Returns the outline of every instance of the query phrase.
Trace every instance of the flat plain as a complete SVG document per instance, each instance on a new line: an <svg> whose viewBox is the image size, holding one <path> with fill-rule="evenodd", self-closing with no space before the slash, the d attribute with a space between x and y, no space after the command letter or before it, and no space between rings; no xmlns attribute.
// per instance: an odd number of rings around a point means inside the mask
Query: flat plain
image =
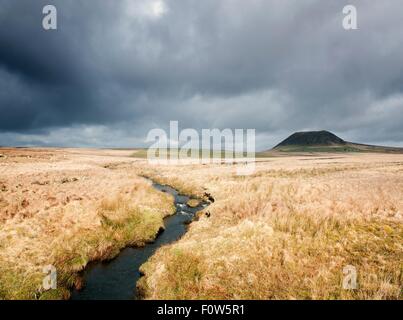
<svg viewBox="0 0 403 320"><path fill-rule="evenodd" d="M144 275L138 283L145 299L401 299L403 278L403 154L338 153L319 153L281 154L257 159L255 172L243 177L236 174L236 166L228 164L152 165L140 156L141 150L0 148L0 299L67 299L70 288L83 286L79 273L90 261L112 259L125 246L141 246L155 238L163 225L163 218L174 212L172 197L153 189L150 179L171 186L186 194L201 198L209 194L216 200L199 214L179 241L163 247L141 268ZM56 266L58 273L58 290L42 291L43 267L50 264ZM353 290L343 289L344 269L348 265L357 270L357 288Z"/></svg>

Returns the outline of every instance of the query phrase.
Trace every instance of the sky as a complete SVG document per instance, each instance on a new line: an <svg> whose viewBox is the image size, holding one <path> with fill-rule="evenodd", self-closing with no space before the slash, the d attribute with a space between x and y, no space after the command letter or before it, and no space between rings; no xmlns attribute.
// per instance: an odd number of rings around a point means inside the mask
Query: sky
<svg viewBox="0 0 403 320"><path fill-rule="evenodd" d="M168 129L170 120L179 121L180 128L209 129L256 129L256 149L261 150L271 148L295 131L328 129L347 141L403 147L403 2L399 0L370 1L277 0L55 0L0 0L0 146L144 147L147 134L153 128ZM342 8L348 4L357 6L358 30L344 30ZM43 6L51 4L57 8L57 30L43 30Z"/></svg>

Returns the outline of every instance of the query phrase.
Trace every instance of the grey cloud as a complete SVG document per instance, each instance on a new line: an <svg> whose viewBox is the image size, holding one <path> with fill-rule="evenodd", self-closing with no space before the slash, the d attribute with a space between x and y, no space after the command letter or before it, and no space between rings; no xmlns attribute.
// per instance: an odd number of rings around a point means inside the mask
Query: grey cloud
<svg viewBox="0 0 403 320"><path fill-rule="evenodd" d="M344 1L257 0L253 1L205 0L165 0L166 13L154 17L150 5L154 1L53 0L58 10L59 30L46 32L41 28L42 8L48 1L0 0L0 144L41 144L68 145L120 146L136 143L141 144L148 130L154 127L166 127L170 120L179 120L181 127L206 128L257 128L260 148L273 146L277 138L297 130L310 129L329 129L346 139L367 142L401 144L403 140L403 78L403 23L400 0L372 2L362 0L350 1L358 8L359 30L345 31L341 26ZM78 136L67 141L59 133L67 131ZM79 128L93 128L82 135Z"/></svg>

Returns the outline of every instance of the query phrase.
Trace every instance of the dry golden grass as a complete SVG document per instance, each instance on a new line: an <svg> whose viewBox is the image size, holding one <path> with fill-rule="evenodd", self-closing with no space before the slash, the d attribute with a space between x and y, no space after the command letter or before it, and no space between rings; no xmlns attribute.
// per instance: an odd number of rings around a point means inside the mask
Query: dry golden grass
<svg viewBox="0 0 403 320"><path fill-rule="evenodd" d="M127 157L118 158L119 153L113 153L113 158L106 152L65 150L61 151L55 150L46 151L46 155L51 154L50 159L43 156L38 159L39 150L8 150L6 161L0 163L1 183L4 187L0 194L2 205L0 213L0 298L7 299L68 298L68 287L79 285L80 280L76 273L84 268L89 261L112 258L124 247L130 245L142 245L147 241L152 240L163 226L163 217L174 212L172 197L155 190L149 182L134 173L136 164L134 160L127 162ZM42 271L43 267L50 264L56 266L58 273L58 290L43 293L40 288L44 275Z"/></svg>
<svg viewBox="0 0 403 320"><path fill-rule="evenodd" d="M237 177L235 166L225 164L166 166L151 166L144 160L133 158L131 151L70 149L2 149L0 161L0 299L68 298L68 287L81 284L77 274L91 260L111 258L127 245L141 245L153 238L162 226L162 218L173 211L173 199L165 193L155 191L143 175L172 186L196 198L209 192L216 201L204 210L211 212L210 217L201 212L184 237L176 243L161 248L142 268L145 275L138 284L145 298L152 299L402 299L403 259L403 156L374 154L295 156L259 159L254 175ZM52 263L58 268L59 290L42 293L39 289L43 278L42 267ZM358 290L342 290L343 268L346 264L355 266L358 272Z"/></svg>
<svg viewBox="0 0 403 320"><path fill-rule="evenodd" d="M153 172L148 172L154 179L197 194L207 190L217 199L207 210L211 213L211 218L200 214L200 219L192 224L187 234L178 242L160 249L142 268L146 276L138 283L147 299L400 299L402 295L403 230L402 223L403 201L403 157L398 155L359 155L326 157L296 157L269 159L259 163L254 175L242 177L234 175L234 168L227 166L206 166L183 168L155 167ZM342 290L343 268L346 264L355 266L358 272L358 290Z"/></svg>

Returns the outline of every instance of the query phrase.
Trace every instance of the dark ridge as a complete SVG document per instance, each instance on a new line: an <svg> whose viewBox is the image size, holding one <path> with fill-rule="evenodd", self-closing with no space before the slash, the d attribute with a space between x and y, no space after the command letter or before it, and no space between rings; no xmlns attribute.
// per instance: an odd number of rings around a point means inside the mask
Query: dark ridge
<svg viewBox="0 0 403 320"><path fill-rule="evenodd" d="M328 131L322 130L324 131L317 131L297 132L293 134L284 140L276 146L274 148L285 146L325 146L340 145L344 145L347 143L343 140L332 133Z"/></svg>

